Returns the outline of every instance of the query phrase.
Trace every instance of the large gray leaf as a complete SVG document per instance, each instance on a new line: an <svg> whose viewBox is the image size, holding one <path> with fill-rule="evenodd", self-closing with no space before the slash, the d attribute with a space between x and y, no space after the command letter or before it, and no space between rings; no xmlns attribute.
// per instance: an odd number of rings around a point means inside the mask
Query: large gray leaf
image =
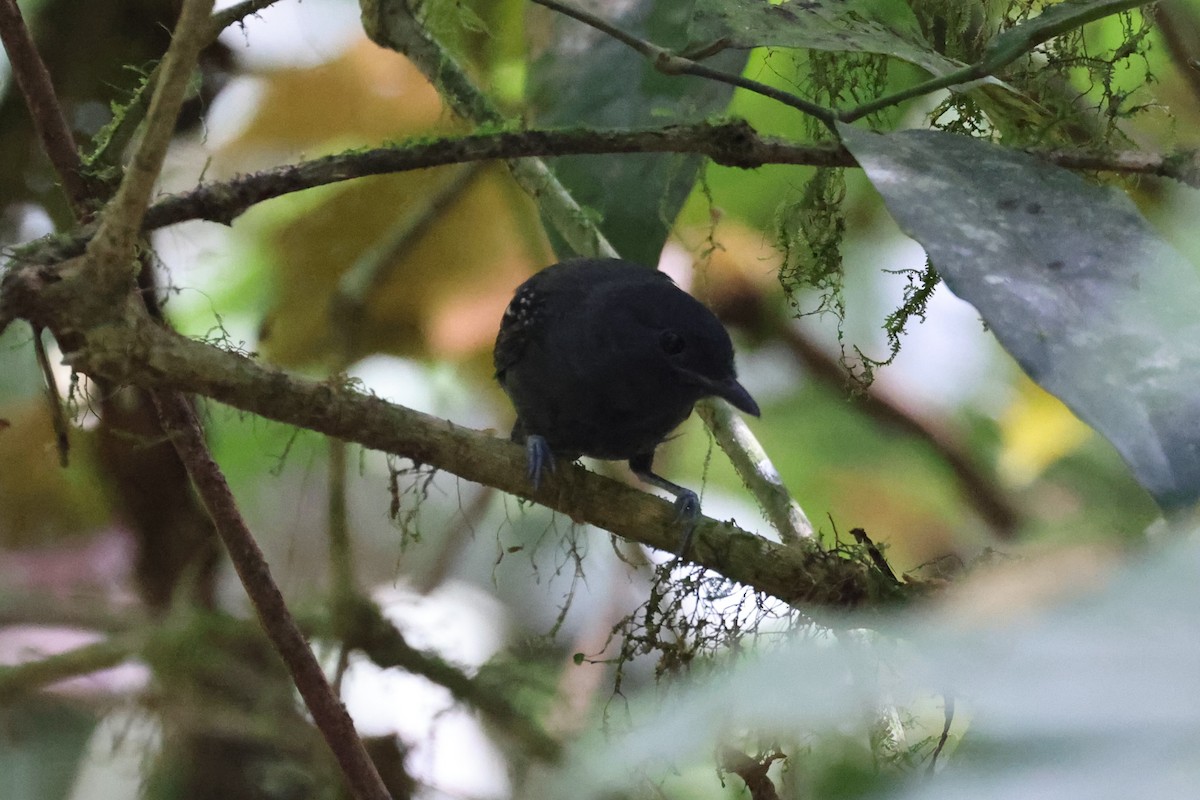
<svg viewBox="0 0 1200 800"><path fill-rule="evenodd" d="M907 131L884 136L841 125L840 134L904 231L920 243L951 290L975 306L994 334L1036 382L1055 395L1112 442L1142 484L1165 509L1188 505L1200 498L1200 275L1195 267L1156 235L1123 191L1089 183L1073 173L1026 154L967 137L931 131Z"/></svg>

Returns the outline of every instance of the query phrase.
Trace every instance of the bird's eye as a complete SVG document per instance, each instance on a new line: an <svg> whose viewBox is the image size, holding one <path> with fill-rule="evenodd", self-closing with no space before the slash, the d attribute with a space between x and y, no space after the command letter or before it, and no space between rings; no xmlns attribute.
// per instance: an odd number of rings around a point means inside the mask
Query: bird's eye
<svg viewBox="0 0 1200 800"><path fill-rule="evenodd" d="M667 355L677 355L685 349L685 339L673 330L664 330L660 336L660 347Z"/></svg>

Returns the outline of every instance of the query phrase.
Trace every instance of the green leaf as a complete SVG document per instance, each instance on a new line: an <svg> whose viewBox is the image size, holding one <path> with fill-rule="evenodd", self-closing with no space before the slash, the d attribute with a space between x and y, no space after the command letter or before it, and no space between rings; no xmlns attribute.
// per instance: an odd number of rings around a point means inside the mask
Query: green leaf
<svg viewBox="0 0 1200 800"><path fill-rule="evenodd" d="M1200 390L1200 277L1195 266L1160 239L1123 192L1094 184L1033 156L967 137L931 131L907 131L883 136L839 125L843 139L904 231L920 243L952 292L973 304L1001 343L1035 381L1065 402L1078 416L1111 441L1141 483L1165 509L1183 506L1200 499Z"/></svg>
<svg viewBox="0 0 1200 800"><path fill-rule="evenodd" d="M556 16L554 41L530 71L530 104L538 124L555 126L632 127L699 121L726 109L733 87L690 76L672 76L659 73L651 62L624 45L572 19ZM692 189L702 159L692 156L650 154L625 156L587 156L552 159L554 172L580 203L597 212L601 230L624 258L655 265L671 224ZM641 0L621 5L622 15L612 21L623 28L667 48L682 44L682 32L691 13L691 0ZM731 51L716 58L714 66L737 75L743 69L747 54ZM554 244L560 255L571 255L558 240Z"/></svg>
<svg viewBox="0 0 1200 800"><path fill-rule="evenodd" d="M699 50L718 42L731 48L750 48L762 46L787 47L837 52L861 52L888 55L919 66L935 76L943 76L962 69L967 65L937 53L923 37L913 11L901 0L816 0L773 4L765 0L697 0L689 32L690 48Z"/></svg>
<svg viewBox="0 0 1200 800"><path fill-rule="evenodd" d="M1048 7L1042 14L1016 26L996 37L989 45L984 58L985 63L1002 65L1010 62L1039 44L1090 22L1143 5L1144 3L1128 0L1064 0Z"/></svg>

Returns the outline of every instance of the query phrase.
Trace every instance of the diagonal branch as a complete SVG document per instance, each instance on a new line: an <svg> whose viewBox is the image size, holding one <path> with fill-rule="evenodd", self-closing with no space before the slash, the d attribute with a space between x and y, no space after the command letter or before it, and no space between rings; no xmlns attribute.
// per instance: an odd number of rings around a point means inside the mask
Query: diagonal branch
<svg viewBox="0 0 1200 800"><path fill-rule="evenodd" d="M23 695L42 689L60 681L94 673L120 665L134 657L144 640L143 633L126 631L98 641L62 652L12 666L0 666L0 703L7 706Z"/></svg>
<svg viewBox="0 0 1200 800"><path fill-rule="evenodd" d="M170 437L221 537L265 631L285 663L317 726L341 767L355 797L361 800L390 800L390 796L363 745L346 710L335 694L284 601L262 553L243 519L224 477L208 449L198 421L188 400L176 390L164 389L153 394L164 430Z"/></svg>
<svg viewBox="0 0 1200 800"><path fill-rule="evenodd" d="M170 388L201 394L246 411L404 457L537 502L581 522L587 522L631 540L671 553L678 545L678 529L672 503L574 465L561 468L534 495L524 473L524 449L508 441L346 389L312 381L262 366L252 360L177 336L149 323L128 332L114 326L98 332L91 346L70 356L74 368L153 389ZM891 584L880 580L864 562L826 551L809 538L787 548L727 523L705 518L698 524L691 560L733 580L791 603L844 609L896 596ZM146 353L146 359L129 356Z"/></svg>
<svg viewBox="0 0 1200 800"><path fill-rule="evenodd" d="M399 667L412 674L422 676L447 689L455 699L476 709L493 725L507 733L519 743L524 752L541 760L554 761L562 755L562 746L502 692L497 691L436 655L419 650L411 645L373 602L359 599L345 604L338 615L343 621L340 627L347 646L362 651L373 663L382 668Z"/></svg>
<svg viewBox="0 0 1200 800"><path fill-rule="evenodd" d="M922 440L931 447L952 471L962 496L989 526L999 539L1012 539L1023 517L1022 512L993 476L977 464L966 445L947 428L926 417L904 402L903 398L878 382L856 399L856 409L878 423ZM793 324L783 323L776 332L793 355L816 379L836 391L845 392L850 380L848 373L837 358L827 353Z"/></svg>
<svg viewBox="0 0 1200 800"><path fill-rule="evenodd" d="M364 30L377 44L404 54L434 87L450 109L461 118L479 126L502 127L511 122L483 91L479 89L462 66L421 24L406 2L379 2L375 0L362 0ZM508 161L507 166L516 183L537 202L542 213L569 246L580 256L615 257L617 253L569 192L539 157Z"/></svg>
<svg viewBox="0 0 1200 800"><path fill-rule="evenodd" d="M93 320L79 312L95 295L90 276L72 261L58 268L29 265L10 271L3 282L3 313L47 327L60 342L70 342L65 361L84 374L154 390L174 390L203 395L248 412L394 454L542 504L577 521L590 523L628 539L671 553L678 544L678 528L672 503L576 466L563 467L534 495L524 473L524 449L508 441L327 383L318 383L258 364L253 360L179 335L128 309L111 309L108 319ZM742 584L791 603L837 609L888 602L920 590L916 585L897 588L874 572L867 561L851 552L828 552L810 538L785 547L728 524L705 518L698 525L692 554L694 562Z"/></svg>

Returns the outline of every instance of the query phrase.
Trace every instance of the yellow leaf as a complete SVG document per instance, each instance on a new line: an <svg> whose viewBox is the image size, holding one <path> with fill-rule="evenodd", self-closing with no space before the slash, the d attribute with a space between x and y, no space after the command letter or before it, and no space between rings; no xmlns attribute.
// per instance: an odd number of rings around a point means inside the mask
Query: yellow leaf
<svg viewBox="0 0 1200 800"><path fill-rule="evenodd" d="M371 353L386 352L400 355L458 357L490 347L513 289L533 271L553 260L533 203L515 187L505 169L496 165L453 166L363 178L289 197L250 219L261 224L274 279L274 297L262 327L261 351L275 362L291 366L321 364L338 368ZM304 149L306 154L466 129L445 111L435 90L404 57L364 41L332 62L312 68L279 70L264 77L267 87L256 116L239 137L221 152L225 168L257 153ZM337 294L353 283L356 292ZM346 296L355 303L346 311Z"/></svg>
<svg viewBox="0 0 1200 800"><path fill-rule="evenodd" d="M439 130L447 132L466 129L446 112L436 91L405 57L363 40L351 46L335 60L313 67L278 69L260 76L264 88L253 118L234 140L222 148L217 158L234 165L265 152L303 152L309 156L346 147L348 143L370 145L415 134Z"/></svg>
<svg viewBox="0 0 1200 800"><path fill-rule="evenodd" d="M104 489L95 471L91 455L91 433L77 429L71 429L71 466L65 470L60 466L52 424L45 402L39 398L19 407L10 407L1 414L10 424L0 429L0 463L13 467L0 470L0 546L8 548L37 546L55 543L79 534L92 532L108 522L109 514Z"/></svg>
<svg viewBox="0 0 1200 800"><path fill-rule="evenodd" d="M526 232L536 228L536 208L514 185L502 167L487 166L398 251L367 267L376 274L376 283L364 294L365 306L351 317L330 315L331 302L343 275L362 261L380 258L379 246L395 234L395 229L450 177L453 167L356 181L339 190L318 207L281 227L271 238L279 278L274 305L262 344L264 353L281 364L302 365L329 358L350 361L377 351L415 357L459 357L491 346L503 312L516 286L537 268L551 260L550 249L539 231L531 239Z"/></svg>
<svg viewBox="0 0 1200 800"><path fill-rule="evenodd" d="M1017 395L1000 419L1002 447L998 464L1001 474L1010 482L1017 484L1028 484L1037 478L1050 466L1079 448L1092 434L1091 429L1078 419L1060 400L1046 392L1028 379L1021 378Z"/></svg>

